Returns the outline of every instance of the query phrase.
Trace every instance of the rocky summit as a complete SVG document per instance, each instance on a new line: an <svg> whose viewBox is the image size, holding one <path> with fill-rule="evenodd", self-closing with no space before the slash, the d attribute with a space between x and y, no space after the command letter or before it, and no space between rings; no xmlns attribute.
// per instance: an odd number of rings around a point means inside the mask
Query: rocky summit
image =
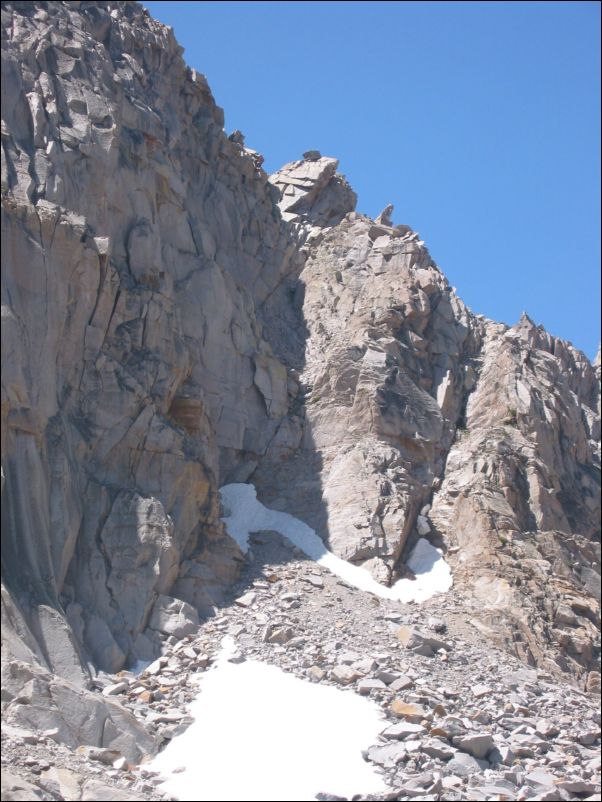
<svg viewBox="0 0 602 802"><path fill-rule="evenodd" d="M172 32L135 2L5 2L2 7L2 798L8 800L157 800L175 797L153 762L186 735L205 676L223 662L261 661L309 682L366 698L382 718L382 733L364 745L363 758L389 790L338 795L330 787L316 788L315 799L600 799L600 365L524 316L511 328L473 313L452 288L415 230L394 222L390 205L374 220L356 211L356 194L338 170L338 160L311 149L270 176L238 130L229 135L205 77L187 67ZM431 568L415 556L436 551L454 580L417 602L394 597L398 581L418 582ZM235 512L220 500L220 487L254 485L264 517L243 508L249 543L231 529ZM226 714L234 733L246 709L234 686ZM334 567L345 561L367 579L361 584ZM305 545L304 532L320 538L325 557ZM224 635L233 647L224 658Z"/></svg>

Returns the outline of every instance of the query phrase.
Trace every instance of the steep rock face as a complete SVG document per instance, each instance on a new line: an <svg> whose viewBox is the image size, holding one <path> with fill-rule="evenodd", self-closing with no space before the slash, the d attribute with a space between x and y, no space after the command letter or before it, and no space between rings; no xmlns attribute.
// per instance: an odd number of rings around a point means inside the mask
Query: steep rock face
<svg viewBox="0 0 602 802"><path fill-rule="evenodd" d="M287 422L286 436L274 443L253 478L272 506L289 510L311 522L338 554L370 569L381 582L403 572L403 549L422 534L445 548L475 625L530 663L572 675L596 688L600 681L600 370L579 351L534 325L526 315L512 329L472 314L450 288L417 235L406 226L392 226L390 205L375 222L350 211L335 228L320 227L310 212L294 219L308 257L300 276L299 321L307 331L304 352L284 354L298 366L301 391L306 401L304 415ZM289 165L271 181L284 188L291 174ZM282 190L280 206L288 209L287 190ZM298 196L297 208L309 208Z"/></svg>
<svg viewBox="0 0 602 802"><path fill-rule="evenodd" d="M215 104L204 78L185 66L171 31L153 21L136 3L4 3L3 8L3 347L2 416L4 489L3 504L3 562L6 582L24 597L25 609L41 602L62 610L95 664L109 671L157 652L157 637L145 630L158 594L174 594L206 612L219 600L220 587L236 574L237 549L220 528L217 489L219 470L243 480L288 410L287 370L274 356L264 336L258 308L298 257L292 237L273 206L274 191L254 154L223 134L223 112ZM54 666L53 637L43 637L48 665Z"/></svg>
<svg viewBox="0 0 602 802"><path fill-rule="evenodd" d="M279 171L270 176L270 181L280 192L279 206L284 220L300 224L303 229L309 224L320 227L330 227L340 222L347 212L354 211L357 197L343 176L337 173L338 160L328 157L322 157L318 151L308 151L302 159L283 166Z"/></svg>
<svg viewBox="0 0 602 802"><path fill-rule="evenodd" d="M287 497L295 512L309 516L335 552L348 559L368 564L378 579L388 580L424 505L439 480L467 388L472 380L471 360L480 343L480 325L453 292L417 235L404 226L377 225L367 217L350 212L338 226L309 236L309 256L299 279L304 288L303 319L309 332L300 376L306 403L299 451L286 471L275 471L265 461L256 476L265 495L278 505ZM315 488L312 508L293 480L302 471ZM270 451L277 458L283 454L274 442Z"/></svg>
<svg viewBox="0 0 602 802"><path fill-rule="evenodd" d="M430 518L447 543L460 549L453 558L456 578L466 596L473 603L491 635L512 646L524 660L579 675L599 669L600 579L599 505L600 501L599 445L599 382L589 361L568 343L553 338L525 316L511 329L487 322L477 386L469 398L461 432L448 455L444 483L434 498Z"/></svg>

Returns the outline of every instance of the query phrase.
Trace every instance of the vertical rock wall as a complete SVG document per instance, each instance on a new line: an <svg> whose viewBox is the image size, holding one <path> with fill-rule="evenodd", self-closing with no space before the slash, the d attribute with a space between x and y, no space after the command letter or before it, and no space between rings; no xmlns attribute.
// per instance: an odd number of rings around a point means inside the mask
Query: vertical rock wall
<svg viewBox="0 0 602 802"><path fill-rule="evenodd" d="M238 554L219 523L218 475L246 478L288 409L287 371L268 346L257 310L297 259L294 243L273 202L273 191L256 155L223 134L223 111L216 105L204 77L186 67L173 34L134 3L3 3L3 299L2 461L5 480L3 503L3 563L6 581L32 610L40 603L64 612L95 664L108 670L156 653L159 634L145 630L158 594L175 594L205 612L220 598L220 588L235 575ZM40 635L53 666L53 637Z"/></svg>

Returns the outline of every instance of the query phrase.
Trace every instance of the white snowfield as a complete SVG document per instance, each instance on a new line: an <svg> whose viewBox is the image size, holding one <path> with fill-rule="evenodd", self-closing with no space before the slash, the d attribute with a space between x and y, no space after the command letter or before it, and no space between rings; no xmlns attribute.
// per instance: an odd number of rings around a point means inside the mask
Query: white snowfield
<svg viewBox="0 0 602 802"><path fill-rule="evenodd" d="M249 534L267 529L278 532L311 558L351 585L380 597L399 601L404 603L425 601L434 595L449 590L453 582L450 569L438 550L423 538L419 539L405 564L414 572L416 580L400 579L390 588L377 582L367 571L340 558L327 550L323 542L312 528L290 514L268 509L257 500L255 487L251 484L234 483L222 487L220 492L225 515L223 519L229 534L239 545L243 553L248 550Z"/></svg>
<svg viewBox="0 0 602 802"><path fill-rule="evenodd" d="M226 636L223 650L215 666L202 677L199 694L189 709L194 721L184 733L176 737L147 767L166 777L161 790L183 801L281 800L294 802L314 799L319 791L350 798L354 794L378 794L388 789L382 778L362 757L362 751L374 743L385 722L378 705L354 693L302 680L273 666L250 660L237 664L227 662L232 647L231 638Z"/></svg>

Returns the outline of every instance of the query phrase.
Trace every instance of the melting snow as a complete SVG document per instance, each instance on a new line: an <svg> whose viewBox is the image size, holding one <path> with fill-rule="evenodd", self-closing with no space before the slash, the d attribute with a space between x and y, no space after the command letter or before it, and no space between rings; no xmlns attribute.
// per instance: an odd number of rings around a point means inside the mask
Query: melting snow
<svg viewBox="0 0 602 802"><path fill-rule="evenodd" d="M139 675L148 668L148 666L154 661L148 660L149 661L139 660L131 666L128 670L137 677Z"/></svg>
<svg viewBox="0 0 602 802"><path fill-rule="evenodd" d="M245 553L248 549L249 533L265 530L276 530L312 559L352 585L381 597L400 601L405 603L413 601L420 602L450 589L453 582L450 569L438 550L423 538L419 539L406 563L416 576L415 580L401 579L389 588L377 582L365 569L351 564L328 551L323 542L313 529L290 514L268 509L257 500L255 487L251 484L236 483L223 486L220 491L225 514L224 521L230 536L235 539Z"/></svg>
<svg viewBox="0 0 602 802"><path fill-rule="evenodd" d="M219 661L201 678L199 695L189 709L195 720L188 729L169 744L148 767L167 778L161 789L183 801L192 800L311 800L320 792L351 798L352 794L378 794L388 789L380 776L362 757L361 752L372 744L383 727L383 717L378 705L351 692L302 680L273 666L253 661L236 664L227 662L233 639L226 637Z"/></svg>

